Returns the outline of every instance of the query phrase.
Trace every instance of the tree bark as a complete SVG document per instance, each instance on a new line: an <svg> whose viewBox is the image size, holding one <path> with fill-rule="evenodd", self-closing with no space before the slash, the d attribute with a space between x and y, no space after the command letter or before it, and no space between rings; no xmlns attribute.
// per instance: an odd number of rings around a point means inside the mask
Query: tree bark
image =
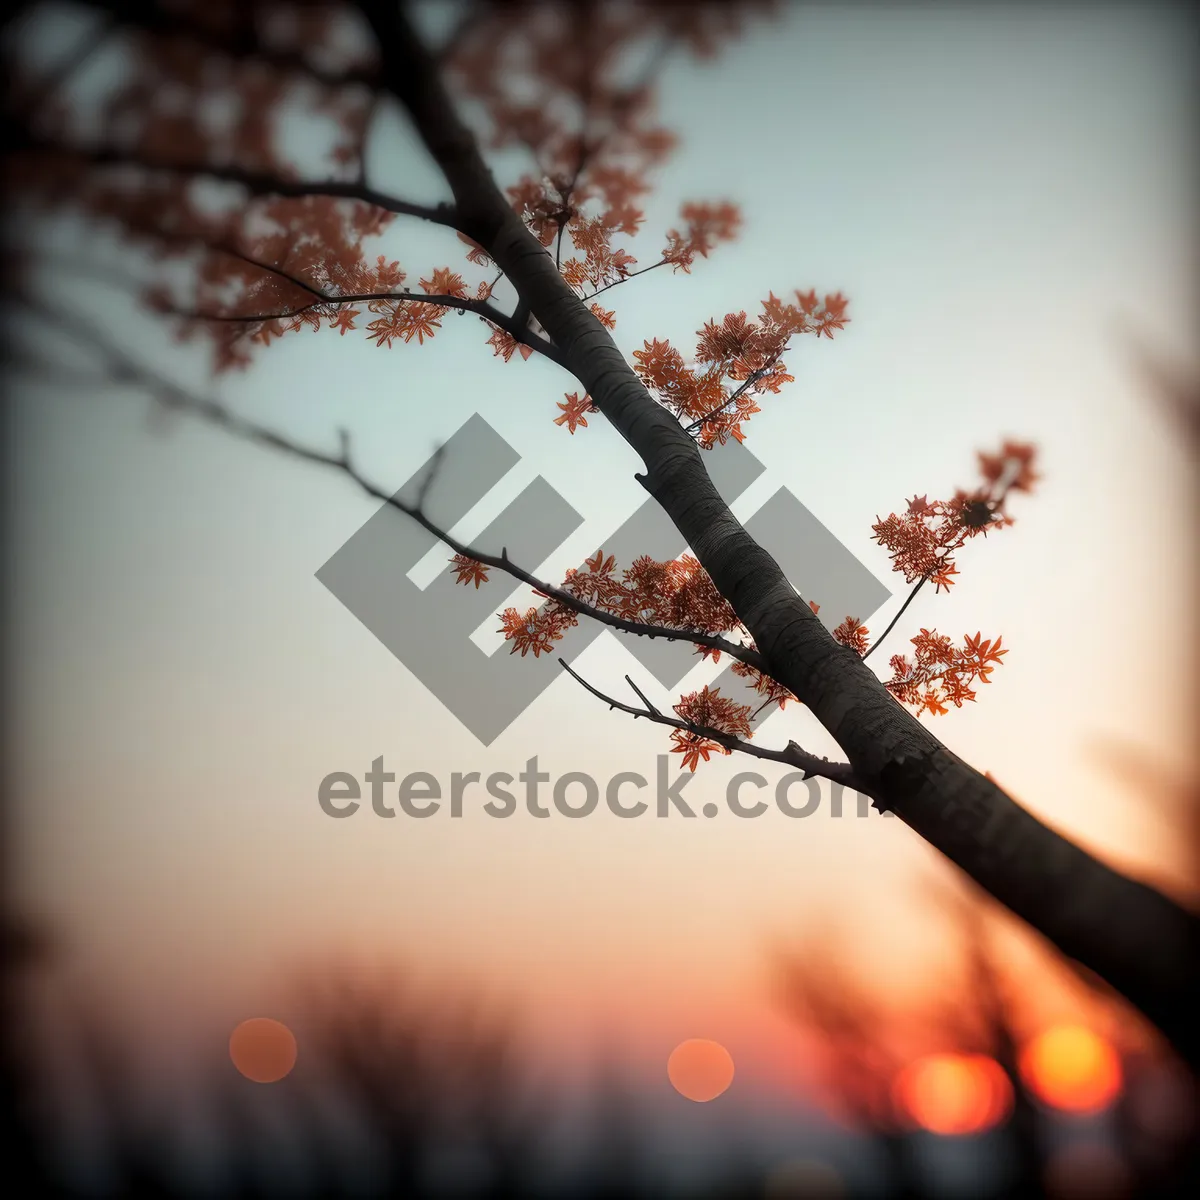
<svg viewBox="0 0 1200 1200"><path fill-rule="evenodd" d="M807 705L845 752L856 774L868 782L878 807L892 812L1069 957L1094 972L1141 1010L1194 1069L1200 1069L1200 919L1148 885L1118 873L1051 829L947 748L895 699L855 652L836 643L786 579L778 565L736 520L709 478L698 446L674 417L651 397L599 321L564 281L550 256L511 208L482 157L475 138L458 117L433 62L398 4L366 0L363 6L380 44L386 85L406 108L423 142L446 176L459 214L458 227L485 248L566 359L566 365L646 466L638 480L664 509L748 630L775 678Z"/></svg>

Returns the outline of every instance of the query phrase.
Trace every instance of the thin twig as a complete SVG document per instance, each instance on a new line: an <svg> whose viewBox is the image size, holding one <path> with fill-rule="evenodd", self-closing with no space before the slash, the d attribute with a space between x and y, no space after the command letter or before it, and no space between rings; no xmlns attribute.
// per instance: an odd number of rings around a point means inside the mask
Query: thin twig
<svg viewBox="0 0 1200 1200"><path fill-rule="evenodd" d="M747 390L761 379L779 359L783 351L781 350L763 367L751 372L747 379L718 406L700 417L685 428L685 432L692 433L697 431L705 424L737 401Z"/></svg>
<svg viewBox="0 0 1200 1200"><path fill-rule="evenodd" d="M630 687L642 701L648 711L655 716L661 715L656 707L649 700L629 675L626 675L625 678Z"/></svg>
<svg viewBox="0 0 1200 1200"><path fill-rule="evenodd" d="M274 312L249 314L210 313L157 303L155 311L187 320L250 324L275 320L290 320L323 306L342 307L349 304L388 301L430 304L475 314L506 332L516 340L565 368L565 359L552 343L531 333L528 329L487 300L457 297L449 294L414 293L405 291L335 295L328 294L282 267L267 263L225 244L198 243L197 247L230 256L278 277L315 298L312 303ZM115 284L117 275L122 274L127 288L140 290L146 285L118 267L82 265L74 259L43 255L43 261L78 273L81 269L109 284Z"/></svg>
<svg viewBox="0 0 1200 1200"><path fill-rule="evenodd" d="M541 579L511 561L504 550L496 556L459 541L430 520L421 509L424 489L417 504L409 504L367 479L350 461L348 433L340 431L337 455L305 445L233 412L229 407L215 400L196 396L157 374L118 350L96 326L75 314L66 316L25 297L27 303L64 330L100 351L117 377L147 387L167 409L189 413L241 439L266 446L299 459L337 469L353 480L365 493L405 513L457 554L506 573L570 610L623 633L699 645L722 652L763 672L767 666L760 652L720 636L693 629L675 628L628 620L584 602L562 588Z"/></svg>
<svg viewBox="0 0 1200 1200"><path fill-rule="evenodd" d="M671 261L664 258L659 261L641 269L629 273L616 280L597 288L582 299L589 300L610 289L664 265Z"/></svg>
<svg viewBox="0 0 1200 1200"><path fill-rule="evenodd" d="M784 750L760 747L723 731L664 714L651 704L629 676L624 677L646 707L638 708L611 697L586 681L560 656L559 663L583 688L613 709L711 741L729 751L736 751L760 759L777 762L799 769L806 778L813 776L825 778L868 795L873 795L848 764L831 762L806 751L792 740Z"/></svg>
<svg viewBox="0 0 1200 1200"><path fill-rule="evenodd" d="M254 196L276 196L284 198L301 198L317 196L354 200L400 215L408 215L459 230L461 222L455 207L446 203L430 206L410 202L355 181L335 180L287 180L271 173L206 162L174 162L151 159L114 146L85 147L61 145L23 132L9 151L34 152L81 161L96 167L137 167L147 171L179 176L204 177L241 186Z"/></svg>
<svg viewBox="0 0 1200 1200"><path fill-rule="evenodd" d="M884 631L867 650L863 655L864 662L870 656L892 630L929 577L924 575L918 581L895 616Z"/></svg>

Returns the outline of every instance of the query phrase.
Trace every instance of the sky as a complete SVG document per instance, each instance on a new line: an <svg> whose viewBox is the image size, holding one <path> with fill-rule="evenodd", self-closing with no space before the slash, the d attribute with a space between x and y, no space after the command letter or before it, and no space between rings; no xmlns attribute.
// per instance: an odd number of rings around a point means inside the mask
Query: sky
<svg viewBox="0 0 1200 1200"><path fill-rule="evenodd" d="M74 986L113 998L164 1053L211 1044L247 1015L288 1015L294 972L315 961L392 959L417 978L464 980L516 1004L545 1060L571 1064L610 1044L658 1079L670 1048L688 1036L722 1040L749 1081L785 1088L802 1072L792 1032L770 991L774 954L804 955L822 938L898 994L919 993L948 963L948 938L922 880L946 869L898 820L829 816L827 793L812 818L618 820L600 809L586 820L493 819L468 802L462 818L330 820L316 802L321 779L338 770L361 777L379 755L395 773L518 772L535 754L544 772L653 773L667 732L609 711L564 677L485 748L315 579L315 572L378 508L345 480L185 421L155 426L141 396L27 386L14 395L10 469L15 523L16 793L27 903L59 932ZM1188 363L1196 314L1187 17L1155 5L955 8L789 6L709 64L673 60L660 80L663 120L682 145L660 173L632 254L652 262L683 200L732 199L743 207L744 232L686 275L659 271L609 292L624 352L655 336L689 347L702 322L800 287L849 295L851 324L832 341L805 339L787 359L795 380L748 425L748 445L766 469L733 508L745 519L781 486L790 489L894 594L866 623L882 630L906 591L869 527L914 495L945 496L975 480L975 454L1011 437L1037 443L1044 483L1012 506L1017 525L963 551L953 593L919 596L889 640L896 653L919 628L1002 636L1011 652L975 705L929 720L945 743L1054 825L1120 865L1170 885L1182 879L1185 852L1169 821L1105 771L1100 746L1130 743L1174 773L1190 768L1187 649L1194 646L1187 457L1136 368L1137 344ZM536 570L561 576L642 503L635 456L599 418L572 437L552 423L556 401L578 386L548 360L501 362L473 319L449 320L432 344L382 350L353 335L295 335L269 348L241 378L207 381L198 352L169 345L101 284L78 282L73 302L102 307L122 345L261 422L331 449L344 425L365 474L397 487L476 412L521 454L520 464L453 532L468 539L538 474L585 518L580 529ZM418 201L441 199L438 177L400 118L388 116L371 141L377 184ZM399 220L378 246L415 277L463 258L453 233ZM572 664L594 685L617 693L635 661L606 633ZM788 710L760 728L763 743L834 750L809 718ZM719 799L733 772L771 766L731 760L708 765L687 788L688 800ZM493 582L496 612L515 601Z"/></svg>

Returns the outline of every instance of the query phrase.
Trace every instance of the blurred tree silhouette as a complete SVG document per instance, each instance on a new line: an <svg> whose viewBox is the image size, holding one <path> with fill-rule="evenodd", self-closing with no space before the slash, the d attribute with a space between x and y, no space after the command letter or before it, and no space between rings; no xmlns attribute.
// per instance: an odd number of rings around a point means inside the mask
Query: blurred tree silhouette
<svg viewBox="0 0 1200 1200"><path fill-rule="evenodd" d="M917 1011L899 1011L888 1005L886 989L855 981L829 943L809 945L780 963L780 998L786 1009L816 1042L817 1085L826 1102L879 1147L895 1195L914 1198L940 1192L918 1147L928 1136L904 1110L893 1089L903 1065L919 1053L987 1054L1000 1065L1012 1086L1013 1104L1001 1127L985 1136L1003 1141L1002 1172L982 1194L1014 1200L1042 1195L1188 1197L1200 1189L1200 1163L1196 1151L1198 1100L1195 1080L1153 1033L1149 1050L1133 1042L1122 1057L1124 1088L1114 1108L1106 1151L1129 1178L1108 1178L1109 1193L1078 1174L1055 1179L1055 1124L1068 1119L1050 1112L1031 1091L1019 1068L1020 1053L1037 1021L1028 980L1014 977L995 948L997 925L1005 918L983 894L961 883L953 888L940 883L930 890L941 910L950 914L957 932L960 977L932 981L929 997ZM1119 1010L1118 1019L1150 1033L1141 1018L1114 992L1043 945L1041 955L1047 968L1086 986L1094 1007ZM1166 1085L1179 1120L1151 1129L1141 1116ZM1032 993L1045 986L1044 971L1032 975Z"/></svg>

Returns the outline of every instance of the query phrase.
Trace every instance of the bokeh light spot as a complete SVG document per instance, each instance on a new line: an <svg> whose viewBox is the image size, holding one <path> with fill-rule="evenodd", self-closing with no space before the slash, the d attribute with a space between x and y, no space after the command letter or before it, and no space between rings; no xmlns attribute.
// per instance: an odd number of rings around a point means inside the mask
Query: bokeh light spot
<svg viewBox="0 0 1200 1200"><path fill-rule="evenodd" d="M1067 1112L1079 1114L1096 1112L1108 1106L1118 1095L1122 1086L1121 1060L1112 1045L1092 1031L1082 1026L1063 1025L1054 1027L1037 1036L1024 1047L1020 1059L1021 1075L1029 1089L1045 1104Z"/></svg>
<svg viewBox="0 0 1200 1200"><path fill-rule="evenodd" d="M900 1112L919 1127L942 1136L959 1136L982 1133L1003 1121L1010 1113L1013 1103L1013 1084L999 1063L985 1055L944 1053L925 1056L912 1063L899 1074L894 1084L893 1098Z"/></svg>
<svg viewBox="0 0 1200 1200"><path fill-rule="evenodd" d="M229 1052L233 1064L242 1075L255 1082L264 1083L276 1082L289 1074L297 1061L297 1046L295 1038L288 1026L269 1018L260 1017L245 1020L234 1029L229 1042Z"/></svg>
<svg viewBox="0 0 1200 1200"><path fill-rule="evenodd" d="M670 1082L681 1095L696 1102L707 1102L722 1094L731 1084L734 1074L734 1064L731 1056L722 1044L706 1039L691 1039L678 1044L668 1059L667 1070Z"/></svg>

